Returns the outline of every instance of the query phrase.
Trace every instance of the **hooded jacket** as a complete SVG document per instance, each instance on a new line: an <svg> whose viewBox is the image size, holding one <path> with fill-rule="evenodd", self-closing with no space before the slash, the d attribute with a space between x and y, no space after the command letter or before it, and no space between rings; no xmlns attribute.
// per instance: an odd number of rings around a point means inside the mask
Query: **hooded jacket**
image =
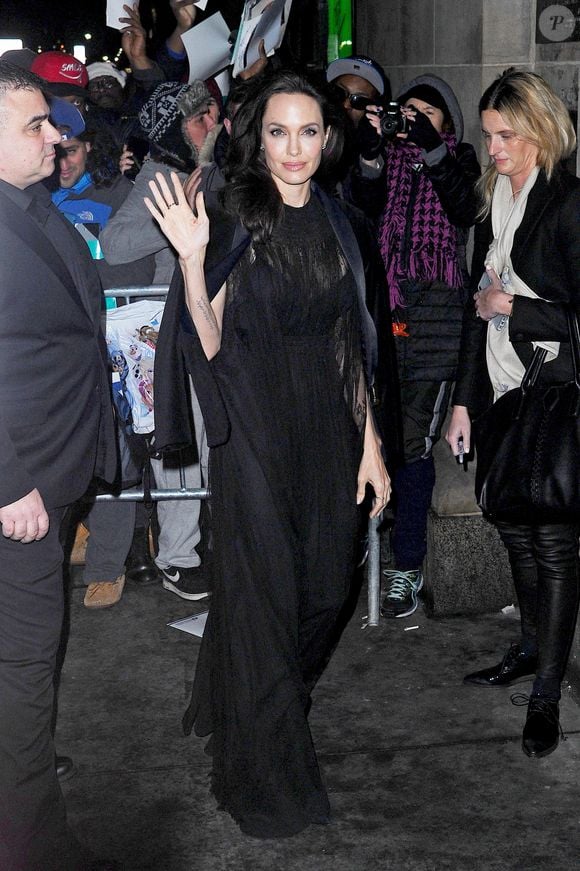
<svg viewBox="0 0 580 871"><path fill-rule="evenodd" d="M397 338L398 343L405 342L404 369L400 374L404 380L439 381L455 379L463 310L467 294L468 274L466 258L466 247L469 229L475 220L478 205L475 190L475 184L480 175L480 168L474 148L463 140L463 116L456 97L449 85L437 76L427 74L419 76L406 83L401 90L399 99L406 99L406 95L416 86L427 85L437 90L445 102L452 121L457 144L453 155L444 142L431 151L420 151L422 163L416 170L428 178L450 223L458 229L457 255L459 266L464 277L464 288L451 288L441 280L422 281L409 277L404 289L405 307L397 313L400 321L406 324L405 335ZM381 188L384 210L390 208L386 200L386 186L383 181ZM407 214L412 214L414 193L411 189ZM385 151L385 162L389 161L389 152L394 146L387 144ZM403 239L403 246L411 244L411 233ZM403 247L402 260L407 259L410 252Z"/></svg>
<svg viewBox="0 0 580 871"><path fill-rule="evenodd" d="M452 122L457 143L456 158L451 155L444 143L431 152L422 152L424 171L432 183L451 223L458 227L469 228L474 224L478 206L474 185L480 175L480 166L473 146L463 142L464 127L463 114L453 90L445 81L434 75L427 74L418 76L407 83L401 90L398 100L404 98L407 93L417 86L426 84L438 91L447 105Z"/></svg>

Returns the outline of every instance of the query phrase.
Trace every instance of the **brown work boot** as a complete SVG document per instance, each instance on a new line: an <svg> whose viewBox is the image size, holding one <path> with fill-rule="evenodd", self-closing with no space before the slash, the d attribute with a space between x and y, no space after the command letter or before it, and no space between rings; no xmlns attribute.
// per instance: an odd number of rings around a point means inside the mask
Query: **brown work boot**
<svg viewBox="0 0 580 871"><path fill-rule="evenodd" d="M84 565L85 563L87 544L89 533L87 528L80 522L77 527L73 545L70 557L70 564L74 566L77 565Z"/></svg>
<svg viewBox="0 0 580 871"><path fill-rule="evenodd" d="M117 577L115 581L95 582L90 583L87 588L84 599L84 606L91 609L99 609L111 607L120 601L123 591L125 583L125 576L124 574Z"/></svg>

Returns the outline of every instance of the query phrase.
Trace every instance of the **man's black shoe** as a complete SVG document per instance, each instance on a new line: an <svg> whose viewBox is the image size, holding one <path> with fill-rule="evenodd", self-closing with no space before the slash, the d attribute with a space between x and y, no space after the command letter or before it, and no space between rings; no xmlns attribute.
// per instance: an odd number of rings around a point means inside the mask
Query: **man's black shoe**
<svg viewBox="0 0 580 871"><path fill-rule="evenodd" d="M522 652L519 643L511 645L502 662L495 666L469 674L464 677L464 683L490 687L503 686L509 686L535 674L537 669L537 655L532 655Z"/></svg>
<svg viewBox="0 0 580 871"><path fill-rule="evenodd" d="M75 769L73 761L70 757L55 755L55 767L57 776L60 782L70 779L75 773Z"/></svg>
<svg viewBox="0 0 580 871"><path fill-rule="evenodd" d="M136 582L145 585L158 581L159 577L159 572L156 565L151 556L149 545L149 532L148 528L142 527L135 527L134 534L130 549L126 559L126 569L125 574L127 579L132 582Z"/></svg>
<svg viewBox="0 0 580 871"><path fill-rule="evenodd" d="M524 727L522 739L522 748L527 757L539 758L549 755L557 748L562 731L559 720L559 702L538 696L532 696L529 700L526 723Z"/></svg>

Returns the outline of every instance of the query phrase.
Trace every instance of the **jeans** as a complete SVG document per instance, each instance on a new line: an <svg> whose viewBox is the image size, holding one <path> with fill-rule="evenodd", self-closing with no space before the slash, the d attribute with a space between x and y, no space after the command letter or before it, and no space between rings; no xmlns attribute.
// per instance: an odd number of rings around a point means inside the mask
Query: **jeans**
<svg viewBox="0 0 580 871"><path fill-rule="evenodd" d="M403 571L416 570L421 568L426 552L427 519L435 480L435 469L432 454L432 448L439 438L447 410L451 387L451 382L432 382L401 379L401 395L403 418L404 452L405 464L398 468L393 479L395 522L392 535L392 547L396 569ZM399 366L402 367L401 355L406 345L401 345L398 352Z"/></svg>
<svg viewBox="0 0 580 871"><path fill-rule="evenodd" d="M393 483L395 498L395 522L392 534L392 544L395 566L399 571L410 571L420 569L426 554L427 546L427 519L435 481L435 470L433 458L429 457L402 466L396 470Z"/></svg>

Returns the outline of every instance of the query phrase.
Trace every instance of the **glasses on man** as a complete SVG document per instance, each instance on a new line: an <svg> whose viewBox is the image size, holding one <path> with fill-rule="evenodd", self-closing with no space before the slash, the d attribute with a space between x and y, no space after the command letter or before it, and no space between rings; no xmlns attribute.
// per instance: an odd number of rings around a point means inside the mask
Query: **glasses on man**
<svg viewBox="0 0 580 871"><path fill-rule="evenodd" d="M347 101L350 103L351 108L364 111L369 105L375 105L377 101L374 99L362 94L350 93L346 89L339 85L334 85L334 90L337 101L342 104Z"/></svg>

